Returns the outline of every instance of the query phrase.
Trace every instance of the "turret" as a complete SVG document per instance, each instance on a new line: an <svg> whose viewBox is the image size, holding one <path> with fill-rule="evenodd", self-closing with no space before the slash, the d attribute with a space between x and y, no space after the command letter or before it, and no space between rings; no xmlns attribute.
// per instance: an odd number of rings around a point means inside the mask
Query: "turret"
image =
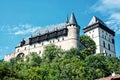
<svg viewBox="0 0 120 80"><path fill-rule="evenodd" d="M79 43L80 45L79 40L79 38L80 34L79 36L80 28L80 27L77 23L74 13L72 12L71 16L70 17L68 24L67 22L68 26L67 29L68 27L68 36L70 40L71 38L71 42L70 42L72 46L73 44L73 47L79 47ZM74 44L75 43L77 44Z"/></svg>

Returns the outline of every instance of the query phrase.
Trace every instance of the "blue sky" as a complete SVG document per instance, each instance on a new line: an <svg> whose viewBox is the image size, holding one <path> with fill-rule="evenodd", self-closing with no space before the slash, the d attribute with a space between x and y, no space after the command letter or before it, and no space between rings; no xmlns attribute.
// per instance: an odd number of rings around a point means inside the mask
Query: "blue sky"
<svg viewBox="0 0 120 80"><path fill-rule="evenodd" d="M120 56L120 4L119 6L120 0L78 0L0 0L0 32L1 36L0 41L0 59L3 59L6 54L9 54L13 52L14 50L16 45L24 38L31 35L33 33L37 30L44 28L47 26L53 25L65 22L66 18L66 16L70 17L71 12L75 11L74 12L78 23L81 27L81 35L83 34L83 30L82 32L83 27L87 26L87 25L92 17L93 16L95 15L96 16L103 20L109 27L109 28L113 29L116 33L115 39L116 45L115 44L117 56Z"/></svg>

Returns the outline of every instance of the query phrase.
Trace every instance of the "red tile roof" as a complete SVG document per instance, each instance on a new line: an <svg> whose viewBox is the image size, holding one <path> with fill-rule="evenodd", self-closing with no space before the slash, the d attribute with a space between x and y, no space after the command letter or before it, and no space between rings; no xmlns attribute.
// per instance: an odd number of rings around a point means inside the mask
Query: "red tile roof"
<svg viewBox="0 0 120 80"><path fill-rule="evenodd" d="M120 74L115 74L117 75L106 77L98 79L95 80L120 80Z"/></svg>

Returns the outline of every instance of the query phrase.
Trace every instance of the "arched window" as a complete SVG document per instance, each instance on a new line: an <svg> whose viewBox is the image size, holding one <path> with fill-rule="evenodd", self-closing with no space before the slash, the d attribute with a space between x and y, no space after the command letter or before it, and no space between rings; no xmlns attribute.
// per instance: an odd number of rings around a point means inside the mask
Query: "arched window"
<svg viewBox="0 0 120 80"><path fill-rule="evenodd" d="M20 53L16 56L19 57L24 57L24 53Z"/></svg>

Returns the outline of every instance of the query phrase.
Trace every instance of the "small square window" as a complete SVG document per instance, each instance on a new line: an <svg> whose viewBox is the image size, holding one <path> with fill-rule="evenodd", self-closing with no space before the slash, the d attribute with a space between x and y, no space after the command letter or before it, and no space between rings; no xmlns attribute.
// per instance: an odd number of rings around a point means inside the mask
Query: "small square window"
<svg viewBox="0 0 120 80"><path fill-rule="evenodd" d="M26 50L26 47L23 49Z"/></svg>
<svg viewBox="0 0 120 80"><path fill-rule="evenodd" d="M108 55L111 56L111 54Z"/></svg>
<svg viewBox="0 0 120 80"><path fill-rule="evenodd" d="M19 52L19 49L16 51Z"/></svg>
<svg viewBox="0 0 120 80"><path fill-rule="evenodd" d="M64 37L61 39L64 40Z"/></svg>
<svg viewBox="0 0 120 80"><path fill-rule="evenodd" d="M108 36L111 37L111 35Z"/></svg>
<svg viewBox="0 0 120 80"><path fill-rule="evenodd" d="M34 49L36 46L37 45L34 45Z"/></svg>
<svg viewBox="0 0 120 80"><path fill-rule="evenodd" d="M53 42L54 44L54 39Z"/></svg>
<svg viewBox="0 0 120 80"><path fill-rule="evenodd" d="M39 54L41 54L41 51L39 51Z"/></svg>
<svg viewBox="0 0 120 80"><path fill-rule="evenodd" d="M58 43L60 41L58 38Z"/></svg>
<svg viewBox="0 0 120 80"><path fill-rule="evenodd" d="M107 36L107 31L106 34Z"/></svg>

